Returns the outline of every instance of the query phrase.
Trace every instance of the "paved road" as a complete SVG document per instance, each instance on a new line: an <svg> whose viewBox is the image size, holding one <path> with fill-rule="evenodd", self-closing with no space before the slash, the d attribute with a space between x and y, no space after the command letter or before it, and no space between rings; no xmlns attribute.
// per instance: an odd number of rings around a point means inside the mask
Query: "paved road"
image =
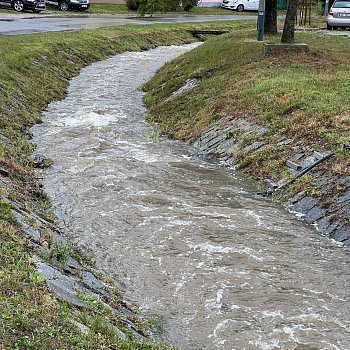
<svg viewBox="0 0 350 350"><path fill-rule="evenodd" d="M77 17L49 17L42 15L31 15L18 17L10 15L0 17L0 35L10 35L36 33L66 31L85 29L92 29L100 27L130 24L140 25L156 23L173 23L196 22L212 21L235 20L255 20L257 15L246 15L242 16L238 15L197 16L162 16L155 18L142 19L134 17L111 15L92 15Z"/></svg>

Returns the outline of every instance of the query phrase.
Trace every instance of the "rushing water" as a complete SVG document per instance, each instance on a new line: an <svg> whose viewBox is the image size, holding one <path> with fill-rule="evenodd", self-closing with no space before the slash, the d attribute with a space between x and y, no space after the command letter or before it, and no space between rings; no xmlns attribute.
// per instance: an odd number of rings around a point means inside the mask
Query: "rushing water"
<svg viewBox="0 0 350 350"><path fill-rule="evenodd" d="M142 95L136 88L146 81L167 61L193 48L194 47L163 47L147 52L122 54L83 69L80 76L72 80L67 99L52 103L44 114L44 123L33 128L39 152L54 159L55 164L46 176L45 186L70 237L79 245L90 249L99 266L119 280L128 297L137 302L146 312L158 314L164 318L167 337L183 350L304 349L350 349L350 313L348 307L350 279L350 257L347 251L328 240L317 235L313 229L304 225L280 206L252 194L254 189L251 184L233 171L223 167L193 161L189 158L196 151L187 144L165 140L154 144L147 137L154 127L144 122L145 110L141 103Z"/></svg>

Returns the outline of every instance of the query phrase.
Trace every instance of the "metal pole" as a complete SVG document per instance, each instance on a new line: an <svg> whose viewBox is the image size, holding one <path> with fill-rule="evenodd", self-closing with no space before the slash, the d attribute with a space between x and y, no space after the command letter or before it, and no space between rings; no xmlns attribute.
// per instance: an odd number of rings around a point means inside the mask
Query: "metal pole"
<svg viewBox="0 0 350 350"><path fill-rule="evenodd" d="M265 11L265 0L259 0L258 19L258 27L257 40L259 41L263 41L264 37L264 29Z"/></svg>
<svg viewBox="0 0 350 350"><path fill-rule="evenodd" d="M324 15L327 16L328 16L329 6L329 0L325 0L325 10Z"/></svg>

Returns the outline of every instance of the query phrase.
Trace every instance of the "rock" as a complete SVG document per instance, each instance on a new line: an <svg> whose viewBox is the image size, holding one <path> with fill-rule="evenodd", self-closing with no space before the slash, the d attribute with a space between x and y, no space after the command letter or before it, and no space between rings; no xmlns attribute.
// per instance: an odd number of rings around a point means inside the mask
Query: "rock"
<svg viewBox="0 0 350 350"><path fill-rule="evenodd" d="M299 171L301 168L301 166L300 165L289 160L287 160L286 165L289 168L295 171Z"/></svg>
<svg viewBox="0 0 350 350"><path fill-rule="evenodd" d="M324 159L324 154L321 153L317 151L314 151L313 153L313 157L314 157L318 160L322 159L323 157Z"/></svg>
<svg viewBox="0 0 350 350"><path fill-rule="evenodd" d="M207 162L213 164L218 162L217 158L215 154L207 153L209 154L199 154L191 156L191 158L190 159L194 161Z"/></svg>
<svg viewBox="0 0 350 350"><path fill-rule="evenodd" d="M306 213L305 218L305 219L308 223L312 223L320 219L325 216L326 212L325 210L315 206L315 207L310 210L310 211Z"/></svg>
<svg viewBox="0 0 350 350"><path fill-rule="evenodd" d="M289 159L289 160L293 162L300 160L303 156L304 157L305 154L303 153L298 153L294 155Z"/></svg>
<svg viewBox="0 0 350 350"><path fill-rule="evenodd" d="M75 294L76 289L82 290L82 287L74 277L64 275L58 270L44 261L39 259L38 257L39 263L37 267L38 272L42 274L45 278L48 286L56 296L60 299L80 308L87 307L86 303L79 299Z"/></svg>
<svg viewBox="0 0 350 350"><path fill-rule="evenodd" d="M264 141L258 141L256 142L255 142L248 146L243 149L244 151L249 152L253 152L257 150L266 144L265 143Z"/></svg>
<svg viewBox="0 0 350 350"><path fill-rule="evenodd" d="M300 201L302 201L300 200L306 196L305 192L300 192L298 193L293 197L289 200L289 204L293 205L294 204Z"/></svg>
<svg viewBox="0 0 350 350"><path fill-rule="evenodd" d="M186 81L184 85L170 95L166 100L167 101L168 101L172 98L186 91L188 91L192 89L199 84L199 79L195 78L191 78Z"/></svg>
<svg viewBox="0 0 350 350"><path fill-rule="evenodd" d="M107 295L106 288L104 284L100 281L90 272L84 272L82 276L82 284L88 289L98 294L103 295Z"/></svg>
<svg viewBox="0 0 350 350"><path fill-rule="evenodd" d="M52 159L48 158L46 158L41 154L34 154L31 158L31 160L33 167L38 168L45 168L50 167L54 163Z"/></svg>
<svg viewBox="0 0 350 350"><path fill-rule="evenodd" d="M293 209L298 212L304 213L304 214L311 210L311 209L319 203L319 199L318 199L311 197L305 196L307 197L302 198L301 200L294 205Z"/></svg>
<svg viewBox="0 0 350 350"><path fill-rule="evenodd" d="M285 146L290 144L294 141L291 139L288 139L281 141L276 144L276 146L280 147L281 146Z"/></svg>
<svg viewBox="0 0 350 350"><path fill-rule="evenodd" d="M90 328L83 324L75 320L71 320L71 321L81 332L82 333L86 335L88 335L90 331Z"/></svg>
<svg viewBox="0 0 350 350"><path fill-rule="evenodd" d="M350 201L350 193L349 191L346 195L339 197L337 201L338 203L342 203Z"/></svg>
<svg viewBox="0 0 350 350"><path fill-rule="evenodd" d="M306 158L299 164L301 165L302 169L304 169L314 164L317 160L317 158L313 156L310 156Z"/></svg>
<svg viewBox="0 0 350 350"><path fill-rule="evenodd" d="M336 230L333 237L336 241L342 242L346 240L350 239L350 225L348 225L346 226Z"/></svg>
<svg viewBox="0 0 350 350"><path fill-rule="evenodd" d="M274 190L278 188L278 185L270 180L271 179L265 179L264 182L265 180L265 184L269 189Z"/></svg>
<svg viewBox="0 0 350 350"><path fill-rule="evenodd" d="M83 267L74 259L70 257L69 257L64 269L64 271L74 275L78 273L83 270Z"/></svg>
<svg viewBox="0 0 350 350"><path fill-rule="evenodd" d="M344 245L344 246L349 247L350 247L350 239L346 240L342 242Z"/></svg>
<svg viewBox="0 0 350 350"><path fill-rule="evenodd" d="M328 228L329 228L330 224L330 222L329 218L325 216L317 221L317 229L319 233L324 234L326 233Z"/></svg>
<svg viewBox="0 0 350 350"><path fill-rule="evenodd" d="M347 177L343 177L337 180L337 184L345 186L345 187L349 187L350 185L350 176L345 176Z"/></svg>

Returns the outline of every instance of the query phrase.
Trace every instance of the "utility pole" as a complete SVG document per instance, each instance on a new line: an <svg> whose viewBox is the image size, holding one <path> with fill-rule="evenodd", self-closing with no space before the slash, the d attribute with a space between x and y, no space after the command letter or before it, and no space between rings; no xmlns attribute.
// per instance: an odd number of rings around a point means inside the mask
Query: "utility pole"
<svg viewBox="0 0 350 350"><path fill-rule="evenodd" d="M259 41L263 41L264 37L264 30L265 12L265 0L259 0L258 19L258 26L257 40Z"/></svg>
<svg viewBox="0 0 350 350"><path fill-rule="evenodd" d="M329 7L329 0L325 0L325 10L324 15L327 16L328 15Z"/></svg>

